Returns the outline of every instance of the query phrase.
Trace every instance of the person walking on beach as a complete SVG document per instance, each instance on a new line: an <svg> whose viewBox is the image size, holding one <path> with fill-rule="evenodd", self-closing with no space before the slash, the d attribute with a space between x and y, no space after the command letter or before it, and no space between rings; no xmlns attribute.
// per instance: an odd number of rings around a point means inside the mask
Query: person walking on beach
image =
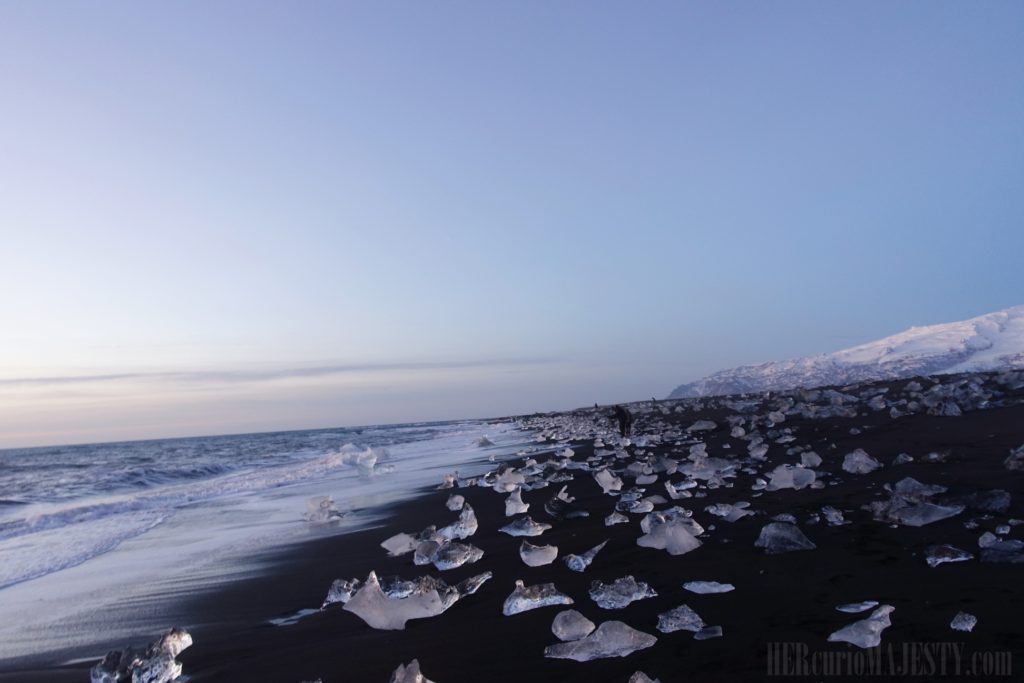
<svg viewBox="0 0 1024 683"><path fill-rule="evenodd" d="M618 404L614 408L613 418L617 420L621 437L626 437L630 435L632 426L633 418L632 413Z"/></svg>

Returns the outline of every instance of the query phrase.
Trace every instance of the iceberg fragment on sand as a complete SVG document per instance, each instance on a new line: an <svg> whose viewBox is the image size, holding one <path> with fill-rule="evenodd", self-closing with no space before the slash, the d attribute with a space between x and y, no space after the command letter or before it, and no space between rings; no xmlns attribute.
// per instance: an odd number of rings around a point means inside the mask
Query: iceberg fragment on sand
<svg viewBox="0 0 1024 683"><path fill-rule="evenodd" d="M859 448L845 455L842 467L843 470L852 474L867 474L881 467L881 464L862 449Z"/></svg>
<svg viewBox="0 0 1024 683"><path fill-rule="evenodd" d="M570 609L563 611L556 615L552 623L551 630L555 636L564 642L579 640L585 637L595 630L596 625L578 611Z"/></svg>
<svg viewBox="0 0 1024 683"><path fill-rule="evenodd" d="M521 488L517 488L506 498L505 505L505 516L510 517L527 512L529 508L529 504L523 502L521 495Z"/></svg>
<svg viewBox="0 0 1024 683"><path fill-rule="evenodd" d="M881 642L881 632L892 625L889 616L894 610L894 606L882 605L875 610L868 618L855 622L836 631L828 637L828 642L847 642L861 648L869 648L878 646Z"/></svg>
<svg viewBox="0 0 1024 683"><path fill-rule="evenodd" d="M950 623L951 629L964 632L971 632L977 623L977 618L973 615L962 611L957 613Z"/></svg>
<svg viewBox="0 0 1024 683"><path fill-rule="evenodd" d="M308 521L314 523L324 523L338 520L344 517L345 513L339 510L330 495L311 497L307 502L307 510L303 517Z"/></svg>
<svg viewBox="0 0 1024 683"><path fill-rule="evenodd" d="M688 605L684 604L680 606L658 615L658 621L657 630L663 633L670 633L682 630L688 631L696 633L705 627L705 622Z"/></svg>
<svg viewBox="0 0 1024 683"><path fill-rule="evenodd" d="M661 683L660 679L652 679L643 672L641 671L637 671L632 675L627 683Z"/></svg>
<svg viewBox="0 0 1024 683"><path fill-rule="evenodd" d="M484 554L483 550L470 544L452 542L441 545L431 559L431 563L438 569L443 571L460 567L466 564L474 563L482 558Z"/></svg>
<svg viewBox="0 0 1024 683"><path fill-rule="evenodd" d="M610 526L629 522L629 518L622 514L618 512L613 512L604 519L605 526Z"/></svg>
<svg viewBox="0 0 1024 683"><path fill-rule="evenodd" d="M389 683L433 683L421 673L419 663L417 659L413 659L408 665L399 665L389 678Z"/></svg>
<svg viewBox="0 0 1024 683"><path fill-rule="evenodd" d="M605 609L619 609L625 607L634 601L657 596L656 592L645 582L638 582L631 574L607 584L600 581L593 581L590 587L589 594L596 604Z"/></svg>
<svg viewBox="0 0 1024 683"><path fill-rule="evenodd" d="M784 522L770 522L763 527L758 538L755 542L755 547L764 548L767 554L775 554L787 552L816 549L816 545L807 538L795 524Z"/></svg>
<svg viewBox="0 0 1024 683"><path fill-rule="evenodd" d="M552 545L538 546L532 544L524 540L521 545L519 553L521 558L525 564L531 567L536 567L551 564L557 556L558 552L558 548Z"/></svg>
<svg viewBox="0 0 1024 683"><path fill-rule="evenodd" d="M446 502L446 507L451 511L461 511L465 502L464 496L456 494L451 494Z"/></svg>
<svg viewBox="0 0 1024 683"><path fill-rule="evenodd" d="M321 610L332 604L340 603L344 604L348 602L351 598L359 589L362 585L362 581L356 577L350 580L342 579L336 579L330 587L327 595L321 606Z"/></svg>
<svg viewBox="0 0 1024 683"><path fill-rule="evenodd" d="M852 603L840 605L836 607L836 610L845 613L859 613L876 607L879 605L878 601L866 601L858 603Z"/></svg>
<svg viewBox="0 0 1024 683"><path fill-rule="evenodd" d="M90 670L91 683L116 683L126 681L133 681L141 683L171 683L181 676L182 666L175 658L193 643L191 635L183 629L175 628L167 632L142 651L130 647L120 651L111 651Z"/></svg>
<svg viewBox="0 0 1024 683"><path fill-rule="evenodd" d="M581 555L571 554L565 557L564 560L569 569L576 572L583 572L592 562L598 553L609 542L606 540Z"/></svg>
<svg viewBox="0 0 1024 683"><path fill-rule="evenodd" d="M380 544L392 557L403 555L414 551L420 542L416 537L406 533L399 533L387 539Z"/></svg>
<svg viewBox="0 0 1024 683"><path fill-rule="evenodd" d="M473 509L467 502L463 506L458 519L451 524L438 530L437 533L441 536L450 540L463 539L473 535L477 530L478 526L478 522Z"/></svg>
<svg viewBox="0 0 1024 683"><path fill-rule="evenodd" d="M509 616L534 609L548 606L573 604L573 599L557 590L552 582L530 586L525 586L522 580L517 580L513 591L504 602L503 609L503 615Z"/></svg>
<svg viewBox="0 0 1024 683"><path fill-rule="evenodd" d="M936 545L925 548L925 560L930 567L935 567L943 563L961 562L973 559L973 554L950 545Z"/></svg>
<svg viewBox="0 0 1024 683"><path fill-rule="evenodd" d="M694 635L694 640L705 640L720 637L723 635L723 630L721 626L717 625L713 626L706 626L698 631Z"/></svg>
<svg viewBox="0 0 1024 683"><path fill-rule="evenodd" d="M734 591L735 585L728 583L721 583L713 581L691 581L683 584L682 587L691 592L699 594L714 594Z"/></svg>
<svg viewBox="0 0 1024 683"><path fill-rule="evenodd" d="M349 599L343 608L361 618L372 628L384 630L403 630L408 620L436 616L446 609L436 588L426 589L422 587L405 598L392 598L385 594L381 587L375 572L371 571L368 576L364 585Z"/></svg>
<svg viewBox="0 0 1024 683"><path fill-rule="evenodd" d="M607 469L603 469L596 472L592 475L595 480L602 489L603 493L607 494L613 491L620 491L622 487L623 483L621 479L613 474Z"/></svg>
<svg viewBox="0 0 1024 683"><path fill-rule="evenodd" d="M639 537L636 542L638 546L656 549L663 549L673 556L685 554L701 546L701 541L691 534L688 525L680 521L670 521L653 526L650 532Z"/></svg>
<svg viewBox="0 0 1024 683"><path fill-rule="evenodd" d="M555 644L545 648L544 656L550 658L570 659L581 662L602 658L624 657L636 651L653 646L658 640L655 636L637 630L620 621L610 621L602 623L594 632L584 638L576 641Z"/></svg>
<svg viewBox="0 0 1024 683"><path fill-rule="evenodd" d="M530 516L526 516L508 524L498 530L510 536L518 536L533 537L541 535L547 530L552 528L550 524L535 522Z"/></svg>
<svg viewBox="0 0 1024 683"><path fill-rule="evenodd" d="M816 476L814 470L784 464L777 467L771 474L771 478L767 486L767 490L772 491L784 489L790 489L799 490L811 485L815 482Z"/></svg>

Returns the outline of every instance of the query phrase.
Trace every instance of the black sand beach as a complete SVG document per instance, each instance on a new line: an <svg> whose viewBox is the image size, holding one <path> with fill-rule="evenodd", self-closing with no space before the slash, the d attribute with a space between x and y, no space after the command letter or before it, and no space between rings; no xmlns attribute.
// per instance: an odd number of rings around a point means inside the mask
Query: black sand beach
<svg viewBox="0 0 1024 683"><path fill-rule="evenodd" d="M962 416L929 415L925 409L899 416L855 402L855 416L805 417L790 409L784 422L766 427L763 418L786 398L800 404L800 392L756 397L742 415L759 421L768 449L765 461L750 461L748 440L731 436L727 417L738 412L719 400L666 401L635 406L634 444L626 449L686 461L689 445L703 440L709 455L754 465L757 475L740 471L725 487L691 489L698 495L656 505L655 509L684 506L705 529L701 547L679 556L637 545L643 514L630 514L630 523L604 526L617 498L604 495L589 472L575 469L567 489L589 518L554 520L543 507L564 483L522 493L532 518L554 526L531 543L557 545L560 557L550 565L528 568L519 557L520 539L504 535L506 495L482 486L456 489L476 511L480 529L465 541L485 550L482 560L446 572L413 564L411 555L390 558L379 543L398 532L417 533L429 524L446 525L458 516L444 505L452 490L427 490L392 508L381 527L301 543L266 558L264 573L240 578L215 594L188 597L167 608L167 624L187 627L196 643L179 656L190 682L233 681L287 683L321 679L326 683L387 681L397 665L418 659L425 677L438 683L477 681L627 681L636 670L663 682L792 679L769 675L769 643L805 644L809 651L853 651L853 645L826 642L829 634L871 613L843 614L835 606L872 599L895 608L881 642L902 657L920 644L959 643L970 653L1010 653L1014 674L993 680L1014 680L1024 668L1024 598L1019 563L980 562L978 536L1024 516L1024 471L1011 471L1003 464L1010 452L1024 444L1024 391L986 377L983 386L1001 392L993 407L963 406ZM403 631L376 631L338 604L284 627L267 621L320 605L334 578L364 578L371 570L382 576L441 575L450 585L488 570L494 577L440 616L410 621ZM504 617L501 606L519 578L529 585L552 582L594 623L617 619L658 638L656 645L625 657L580 662L544 658L544 647L559 642L550 630L553 617L567 607L548 607ZM1000 489L1011 495L1008 509L988 513L975 509L918 528L876 521L863 506L889 497L882 487L907 477L949 488L945 496ZM825 487L759 492L751 486L781 463L801 462L788 448L803 446L821 455ZM817 549L770 556L753 544L772 516L792 513ZM659 594L614 611L599 608L587 594L592 580L611 581L627 574L649 583ZM657 632L658 614L686 603L710 625L721 625L724 636L698 642L688 631ZM90 663L46 669L37 662L0 675L0 681L86 681ZM566 424L578 435L582 424L609 435L608 408L525 420L534 426ZM929 567L924 560L925 547L948 543L975 555L972 560ZM845 455L861 447L884 466L867 474L850 474L840 469ZM755 514L730 523L706 513L706 505L749 501ZM606 539L610 541L584 573L570 572L561 558L590 548ZM682 582L698 580L734 583L732 593L700 595L683 590ZM907 381L844 388L848 395L865 396L865 388L887 388L890 402L906 394ZM824 506L837 507L851 523L837 526L807 520ZM969 633L950 630L950 621L960 610L977 616L979 624ZM967 680L963 670L953 671L951 659L946 673L921 669L924 680ZM593 440L574 439L572 460L584 461L594 453ZM681 481L684 477L661 473L646 493L665 495L664 480ZM717 423L712 431L687 434L684 428L704 419ZM674 429L677 435L641 447L645 436ZM914 457L913 463L892 464L901 452ZM1024 527L1013 525L1006 538L1021 538ZM845 676L811 676L802 680L844 680ZM543 464L551 450L528 454ZM155 634L140 634L139 646ZM779 445L779 435L795 437ZM633 479L620 473L628 489Z"/></svg>

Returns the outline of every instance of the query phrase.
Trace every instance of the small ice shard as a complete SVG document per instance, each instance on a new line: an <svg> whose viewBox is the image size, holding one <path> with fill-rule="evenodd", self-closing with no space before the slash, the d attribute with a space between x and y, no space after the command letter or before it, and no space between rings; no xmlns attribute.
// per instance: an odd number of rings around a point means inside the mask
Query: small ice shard
<svg viewBox="0 0 1024 683"><path fill-rule="evenodd" d="M636 514L647 513L653 511L654 505L650 500L644 499L638 500L621 500L617 502L615 507L616 511Z"/></svg>
<svg viewBox="0 0 1024 683"><path fill-rule="evenodd" d="M461 511L465 502L464 496L456 494L451 494L447 500L446 507L451 511Z"/></svg>
<svg viewBox="0 0 1024 683"><path fill-rule="evenodd" d="M371 571L365 583L342 608L357 615L373 628L384 630L403 630L407 620L435 616L443 612L445 608L436 589L415 591L409 597L397 599L388 597L382 590L375 572Z"/></svg>
<svg viewBox="0 0 1024 683"><path fill-rule="evenodd" d="M716 423L710 420L698 420L689 427L687 429L688 432L695 432L712 431L716 429L717 427Z"/></svg>
<svg viewBox="0 0 1024 683"><path fill-rule="evenodd" d="M460 598L473 594L487 581L493 578L493 572L487 571L481 574L473 576L457 584L455 588Z"/></svg>
<svg viewBox="0 0 1024 683"><path fill-rule="evenodd" d="M553 583L545 583L526 587L522 580L516 580L515 588L505 601L503 607L503 615L509 616L534 609L548 606L573 604L573 599L557 590Z"/></svg>
<svg viewBox="0 0 1024 683"><path fill-rule="evenodd" d="M629 522L629 518L626 516L618 512L614 512L605 517L605 526L610 526Z"/></svg>
<svg viewBox="0 0 1024 683"><path fill-rule="evenodd" d="M595 630L596 625L578 611L570 609L563 611L556 615L552 623L551 630L555 636L564 642L579 640L585 637Z"/></svg>
<svg viewBox="0 0 1024 683"><path fill-rule="evenodd" d="M433 683L421 673L418 659L414 659L407 665L400 664L392 674L389 683Z"/></svg>
<svg viewBox="0 0 1024 683"><path fill-rule="evenodd" d="M677 521L670 521L653 526L650 532L641 536L637 540L638 546L656 549L663 549L673 556L685 554L701 546L701 541L692 535L687 524Z"/></svg>
<svg viewBox="0 0 1024 683"><path fill-rule="evenodd" d="M531 567L535 567L550 564L554 561L558 553L558 548L552 545L538 546L532 544L524 540L521 545L519 553L521 558L525 564Z"/></svg>
<svg viewBox="0 0 1024 683"><path fill-rule="evenodd" d="M692 497L692 494L686 489L691 487L673 485L670 481L665 481L664 485L670 499L675 500Z"/></svg>
<svg viewBox="0 0 1024 683"><path fill-rule="evenodd" d="M461 539L465 539L477 532L478 522L473 509L468 503L464 505L457 521L436 531L439 535L450 540Z"/></svg>
<svg viewBox="0 0 1024 683"><path fill-rule="evenodd" d="M432 563L443 545L443 539L438 540L430 540L420 541L415 548L413 560L414 564L418 566L424 566Z"/></svg>
<svg viewBox="0 0 1024 683"><path fill-rule="evenodd" d="M335 502L330 495L325 496L318 496L310 498L307 502L307 510L304 516L305 520L315 523L324 523L338 520L344 517L345 513L337 509Z"/></svg>
<svg viewBox="0 0 1024 683"><path fill-rule="evenodd" d="M705 627L705 623L688 605L684 604L680 606L658 615L658 621L657 630L663 633L670 633L682 630L690 631L695 633Z"/></svg>
<svg viewBox="0 0 1024 683"><path fill-rule="evenodd" d="M957 613L950 623L950 627L954 630L965 632L971 632L977 623L977 618L973 615L962 611Z"/></svg>
<svg viewBox="0 0 1024 683"><path fill-rule="evenodd" d="M410 534L404 533L400 533L389 538L380 544L392 557L403 555L414 551L420 541Z"/></svg>
<svg viewBox="0 0 1024 683"><path fill-rule="evenodd" d="M882 605L875 610L868 618L855 622L836 631L828 637L828 642L847 642L861 648L869 648L878 646L881 642L881 634L883 630L892 625L889 616L894 610L894 606Z"/></svg>
<svg viewBox="0 0 1024 683"><path fill-rule="evenodd" d="M605 609L622 609L634 601L657 596L656 592L646 583L636 581L632 575L619 578L612 583L606 584L600 581L593 581L590 587L589 594L596 604Z"/></svg>
<svg viewBox="0 0 1024 683"><path fill-rule="evenodd" d="M443 544L432 557L431 561L436 568L443 571L460 567L465 564L474 563L483 557L484 553L481 549L470 544L454 542Z"/></svg>
<svg viewBox="0 0 1024 683"><path fill-rule="evenodd" d="M644 533L650 533L657 525L668 523L679 523L686 527L689 532L694 536L699 536L704 533L705 529L691 517L692 513L688 510L676 506L669 509L650 513L643 518L640 523L641 529Z"/></svg>
<svg viewBox="0 0 1024 683"><path fill-rule="evenodd" d="M525 482L525 475L521 472L511 468L503 471L497 476L492 486L494 491L500 493L509 493L521 487Z"/></svg>
<svg viewBox="0 0 1024 683"><path fill-rule="evenodd" d="M495 445L492 441L488 439L486 435L480 437L474 441L474 445L481 448L489 447Z"/></svg>
<svg viewBox="0 0 1024 683"><path fill-rule="evenodd" d="M583 572L592 562L598 553L609 542L606 540L581 555L571 554L565 557L564 560L569 569L576 572Z"/></svg>
<svg viewBox="0 0 1024 683"><path fill-rule="evenodd" d="M837 526L851 523L844 519L842 511L830 506L825 506L821 508L821 513L825 518L827 522L830 526Z"/></svg>
<svg viewBox="0 0 1024 683"><path fill-rule="evenodd" d="M567 494L567 486L563 486L559 492L545 503L544 509L547 514L556 519L572 519L584 517L588 517L590 513L579 509L572 505L575 498Z"/></svg>
<svg viewBox="0 0 1024 683"><path fill-rule="evenodd" d="M531 517L526 516L508 524L498 530L510 536L519 536L532 537L541 535L547 530L552 528L550 524L544 523L540 523L533 521Z"/></svg>
<svg viewBox="0 0 1024 683"><path fill-rule="evenodd" d="M712 515L723 519L729 522L734 522L743 517L754 514L751 511L740 506L730 504L721 503L712 505L705 506L705 511Z"/></svg>
<svg viewBox="0 0 1024 683"><path fill-rule="evenodd" d="M529 504L523 502L521 495L521 488L517 488L506 498L505 507L505 516L510 517L527 512L529 508Z"/></svg>
<svg viewBox="0 0 1024 683"><path fill-rule="evenodd" d="M906 453L899 453L894 459L892 464L895 466L901 465L913 462L914 458Z"/></svg>
<svg viewBox="0 0 1024 683"><path fill-rule="evenodd" d="M658 478L658 474L645 474L636 476L635 483L640 486L648 485L657 482Z"/></svg>
<svg viewBox="0 0 1024 683"><path fill-rule="evenodd" d="M997 541L982 547L980 558L982 562L999 563L1024 563L1024 541L1013 539Z"/></svg>
<svg viewBox="0 0 1024 683"><path fill-rule="evenodd" d="M866 601L858 603L852 603L840 605L836 607L836 610L845 613L859 613L876 607L880 604L876 601Z"/></svg>
<svg viewBox="0 0 1024 683"><path fill-rule="evenodd" d="M339 603L346 604L362 585L362 580L355 578L350 580L342 579L336 579L330 587L327 596L322 604L321 609L325 608L331 604Z"/></svg>
<svg viewBox="0 0 1024 683"><path fill-rule="evenodd" d="M755 543L755 547L764 548L767 554L775 554L794 551L807 550L812 550L816 548L815 544L808 539L796 525L784 522L770 522L763 527L758 538Z"/></svg>
<svg viewBox="0 0 1024 683"><path fill-rule="evenodd" d="M962 505L950 506L943 506L925 502L915 505L893 509L888 515L890 519L906 526L918 527L938 521L960 514L964 509Z"/></svg>
<svg viewBox="0 0 1024 683"><path fill-rule="evenodd" d="M682 587L691 592L699 594L712 594L730 592L734 590L735 586L729 583L721 583L713 581L691 581L683 584Z"/></svg>
<svg viewBox="0 0 1024 683"><path fill-rule="evenodd" d="M582 662L601 658L624 657L636 651L653 646L658 641L655 636L637 630L620 621L608 621L603 623L591 634L580 640L552 645L545 648L544 656L550 658L570 659Z"/></svg>
<svg viewBox="0 0 1024 683"><path fill-rule="evenodd" d="M572 448L567 447L557 452L556 451L555 455L562 458L571 458L575 453Z"/></svg>
<svg viewBox="0 0 1024 683"><path fill-rule="evenodd" d="M931 567L935 567L942 563L953 562L957 562L971 560L974 556L970 553L950 545L936 545L925 548L925 557L927 564Z"/></svg>
<svg viewBox="0 0 1024 683"><path fill-rule="evenodd" d="M867 474L883 466L863 450L858 448L845 456L842 466L843 471L853 474Z"/></svg>
<svg viewBox="0 0 1024 683"><path fill-rule="evenodd" d="M784 422L786 418L784 413L780 411L770 411L767 416L769 421L776 424L780 424Z"/></svg>
<svg viewBox="0 0 1024 683"><path fill-rule="evenodd" d="M799 490L807 487L811 485L815 482L816 476L813 470L784 464L775 468L771 474L771 478L767 486L767 490L772 491L784 489L790 489Z"/></svg>
<svg viewBox="0 0 1024 683"><path fill-rule="evenodd" d="M181 680L182 664L175 659L181 652L191 646L193 642L191 635L183 629L175 628L167 632L147 647L145 651L128 648L122 651L111 651L99 662L90 669L91 683L116 683L120 681L133 681L137 683L171 683Z"/></svg>
<svg viewBox="0 0 1024 683"><path fill-rule="evenodd" d="M706 626L698 631L694 635L694 640L703 640L720 637L723 635L723 630L721 626L715 625L717 626Z"/></svg>
<svg viewBox="0 0 1024 683"><path fill-rule="evenodd" d="M801 454L801 464L806 468L812 468L820 466L822 463L822 459L818 454L813 451L809 451Z"/></svg>
<svg viewBox="0 0 1024 683"><path fill-rule="evenodd" d="M607 494L613 491L620 491L623 485L622 479L614 475L607 469L603 469L596 472L592 475L595 480L602 489L603 493Z"/></svg>
<svg viewBox="0 0 1024 683"><path fill-rule="evenodd" d="M630 678L627 683L661 683L660 679L652 679L643 672L641 671L636 671Z"/></svg>
<svg viewBox="0 0 1024 683"><path fill-rule="evenodd" d="M448 473L443 476L442 483L436 488L441 489L445 489L452 488L456 485L457 473Z"/></svg>

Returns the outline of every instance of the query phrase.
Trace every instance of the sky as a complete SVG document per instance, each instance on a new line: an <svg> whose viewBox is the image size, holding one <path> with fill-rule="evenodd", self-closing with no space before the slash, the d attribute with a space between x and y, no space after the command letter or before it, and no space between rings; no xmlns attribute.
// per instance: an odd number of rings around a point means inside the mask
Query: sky
<svg viewBox="0 0 1024 683"><path fill-rule="evenodd" d="M496 416L666 396L674 386L726 367L837 350L919 325L959 320L1024 303L1020 259L1024 246L1024 4L1015 1L699 2L44 2L7 0L0 13L0 447Z"/></svg>

